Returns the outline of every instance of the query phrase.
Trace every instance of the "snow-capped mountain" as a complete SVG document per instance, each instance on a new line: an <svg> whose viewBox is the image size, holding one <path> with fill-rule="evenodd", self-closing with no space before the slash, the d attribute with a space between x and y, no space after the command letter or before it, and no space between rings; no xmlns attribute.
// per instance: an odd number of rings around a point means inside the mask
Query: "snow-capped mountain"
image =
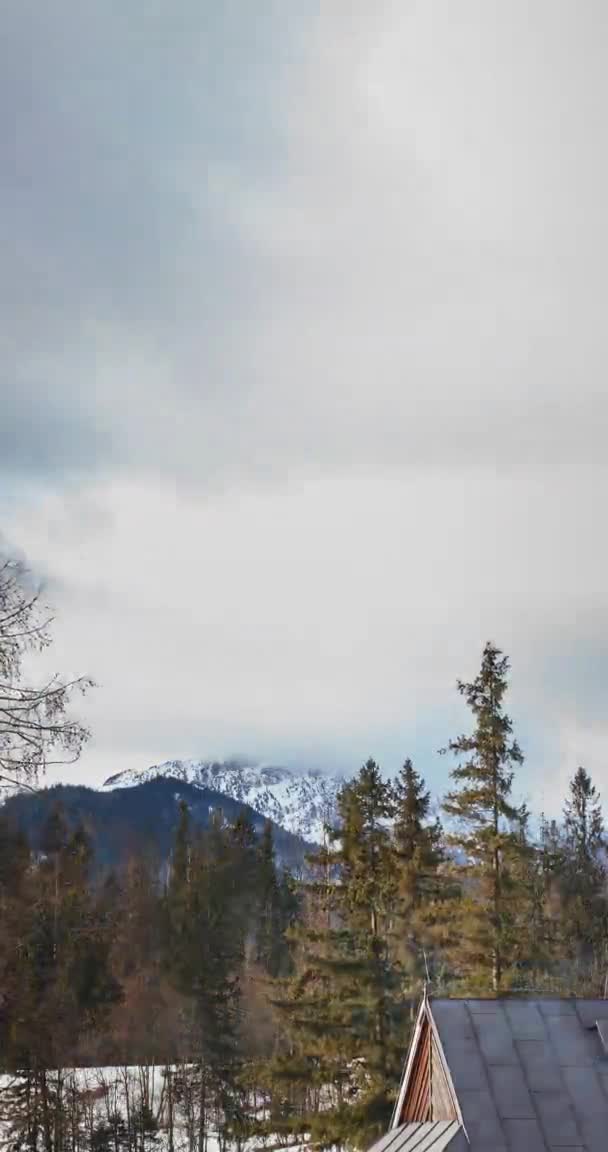
<svg viewBox="0 0 608 1152"><path fill-rule="evenodd" d="M334 819L337 792L344 781L342 777L311 769L300 771L284 767L257 763L243 759L231 759L226 761L182 760L167 761L140 771L127 771L111 776L103 785L104 790L133 787L160 777L171 777L195 786L209 788L250 806L286 830L314 843L322 842L324 824Z"/></svg>

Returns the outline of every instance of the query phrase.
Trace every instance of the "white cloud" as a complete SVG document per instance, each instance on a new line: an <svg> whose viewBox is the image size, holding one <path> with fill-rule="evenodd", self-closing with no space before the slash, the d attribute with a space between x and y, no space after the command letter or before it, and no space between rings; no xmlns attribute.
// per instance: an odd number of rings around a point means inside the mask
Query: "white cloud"
<svg viewBox="0 0 608 1152"><path fill-rule="evenodd" d="M567 772L579 737L601 782L608 614L601 516L606 490L605 445L608 423L603 306L608 168L602 146L606 36L593 5L466 2L360 4L338 0L314 12L303 5L264 5L255 53L246 47L253 24L229 5L220 20L194 5L178 28L172 5L159 5L152 24L113 24L100 8L96 55L69 42L73 69L63 81L61 36L40 54L39 84L49 101L25 104L21 70L11 72L25 120L20 137L37 175L26 198L10 196L3 219L12 262L2 282L8 311L6 378L30 382L4 414L5 458L43 477L31 498L13 488L2 518L10 535L55 582L61 616L55 656L59 666L90 671L103 685L89 705L97 742L82 766L91 775L165 756L248 747L283 756L315 756L347 764L378 748L394 763L425 733L442 743L457 717L453 681L474 674L481 646L490 635L514 657L513 710L537 756L523 787L539 792L557 764ZM84 90L83 111L65 119L75 81ZM75 149L82 157L82 183L68 179ZM35 144L57 138L56 163ZM168 70L170 91L158 83L161 59ZM76 464L81 472L75 488L65 478Z"/></svg>
<svg viewBox="0 0 608 1152"><path fill-rule="evenodd" d="M90 672L101 685L86 704L96 739L81 768L96 779L118 767L179 755L216 754L249 749L289 759L313 758L352 768L369 752L380 750L392 770L412 746L427 740L425 769L438 781L445 771L433 754L463 721L454 687L456 678L474 676L483 642L491 636L513 656L513 717L535 747L522 787L540 798L547 773L569 770L578 722L589 749L587 723L603 727L602 718L588 713L589 673L602 673L603 649L596 646L595 666L577 664L577 643L590 639L579 615L593 604L595 617L607 619L607 595L601 576L604 546L591 517L580 516L566 480L549 503L542 484L473 471L456 474L300 480L292 485L211 496L128 482L75 493L67 501L63 492L22 509L10 527L38 569L47 569L59 611L56 645L47 658L54 667ZM598 740L590 768L604 774ZM581 583L578 565L583 559L588 579ZM569 739L564 745L563 726L567 716Z"/></svg>

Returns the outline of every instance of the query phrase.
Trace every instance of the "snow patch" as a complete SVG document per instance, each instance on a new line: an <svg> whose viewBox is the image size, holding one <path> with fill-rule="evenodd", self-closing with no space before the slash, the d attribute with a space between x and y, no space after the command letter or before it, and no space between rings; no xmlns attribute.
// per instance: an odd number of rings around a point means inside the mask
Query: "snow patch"
<svg viewBox="0 0 608 1152"><path fill-rule="evenodd" d="M158 778L174 778L200 788L210 788L251 807L286 830L314 843L322 843L326 823L334 823L337 793L345 781L344 777L322 773L318 768L299 771L285 767L236 758L228 761L191 760L171 760L139 771L130 770L110 776L103 785L104 790L137 786Z"/></svg>

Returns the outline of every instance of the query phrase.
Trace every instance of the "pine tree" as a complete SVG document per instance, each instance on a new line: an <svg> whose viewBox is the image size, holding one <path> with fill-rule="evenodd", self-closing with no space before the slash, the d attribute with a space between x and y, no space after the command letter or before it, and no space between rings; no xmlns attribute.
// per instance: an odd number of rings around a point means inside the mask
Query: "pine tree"
<svg viewBox="0 0 608 1152"><path fill-rule="evenodd" d="M175 894L182 893L187 888L190 878L191 843L190 817L187 803L182 800L179 806L179 819L176 831L171 863L169 881L170 887Z"/></svg>
<svg viewBox="0 0 608 1152"><path fill-rule="evenodd" d="M229 853L228 875L230 879L231 891L227 894L235 924L241 928L241 943L239 947L244 957L255 951L255 936L258 925L258 915L260 883L258 874L259 860L259 846L255 828L251 820L245 813L241 812L232 827L228 829Z"/></svg>
<svg viewBox="0 0 608 1152"><path fill-rule="evenodd" d="M393 817L393 801L390 786L382 779L378 765L370 758L362 768L357 778L343 789L338 799L339 822L332 839L340 845L334 859L340 864L343 901L349 912L350 924L358 926L373 939L379 939L385 921L390 900L393 875L388 821Z"/></svg>
<svg viewBox="0 0 608 1152"><path fill-rule="evenodd" d="M192 838L189 809L186 803L182 801L179 808L179 818L172 851L165 900L164 932L166 957L165 962L179 989L184 990L190 988L191 912Z"/></svg>
<svg viewBox="0 0 608 1152"><path fill-rule="evenodd" d="M473 714L475 725L473 732L450 741L447 751L467 758L452 770L451 777L456 787L446 796L443 806L447 815L456 822L456 830L449 838L450 842L465 857L466 863L461 869L463 895L459 904L460 930L459 962L462 976L484 987L488 982L495 993L500 991L512 960L514 890L513 879L513 861L522 851L517 829L520 812L511 801L514 768L523 763L523 756L512 732L512 721L502 707L508 684L509 661L496 646L488 642L484 649L480 672L472 683L458 682L458 689Z"/></svg>
<svg viewBox="0 0 608 1152"><path fill-rule="evenodd" d="M257 852L256 862L258 893L258 921L256 933L256 961L270 977L276 977L280 974L282 958L282 921L281 896L275 858L272 825L270 821L266 821Z"/></svg>
<svg viewBox="0 0 608 1152"><path fill-rule="evenodd" d="M555 819L548 820L542 812L539 822L539 834L535 857L535 882L536 924L531 927L530 934L522 943L522 948L531 956L535 956L540 962L535 975L535 987L545 988L559 994L568 994L575 990L569 979L564 930L564 909L561 874L564 855L562 830Z"/></svg>
<svg viewBox="0 0 608 1152"><path fill-rule="evenodd" d="M546 863L542 824L540 843L534 842L530 830L530 814L526 805L522 805L514 825L514 832L516 839L515 850L505 856L505 878L504 893L508 916L504 921L510 925L510 934L506 941L505 952L511 957L512 977L520 990L535 989L545 986L553 987L558 958L554 928L548 903L545 868Z"/></svg>
<svg viewBox="0 0 608 1152"><path fill-rule="evenodd" d="M229 1124L233 1117L237 1093L237 1082L240 1065L238 1040L241 1014L241 979L244 960L247 925L239 914L241 890L240 853L235 853L231 829L225 826L221 812L214 812L209 829L197 842L193 862L192 899L192 947L190 960L192 967L192 988L199 1083L201 1128L199 1143L204 1144L204 1118L212 1099Z"/></svg>
<svg viewBox="0 0 608 1152"><path fill-rule="evenodd" d="M580 766L570 782L569 797L564 808L564 828L559 872L563 906L563 929L567 955L581 967L589 971L594 962L604 961L608 926L608 910L606 892L607 875L603 855L606 844L599 796L589 774Z"/></svg>
<svg viewBox="0 0 608 1152"><path fill-rule="evenodd" d="M175 1056L175 1031L178 1024L177 1013L173 1014L172 1026L169 1030L162 979L168 960L167 953L166 894L161 887L159 861L151 850L129 857L118 874L107 878L100 893L100 901L113 931L112 962L113 970L123 989L123 999L112 1020L112 1063L151 1063Z"/></svg>
<svg viewBox="0 0 608 1152"><path fill-rule="evenodd" d="M272 1000L277 1017L279 1047L271 1059L265 1073L265 1079L272 1101L267 1133L314 1134L315 1141L332 1143L333 1134L342 1127L347 1103L352 1093L353 1060L360 1055L355 1039L353 1013L359 999L358 966L353 960L350 934L340 926L338 919L333 862L326 848L308 858L306 880L300 883L302 917L289 933L293 968L289 979L276 980Z"/></svg>
<svg viewBox="0 0 608 1152"><path fill-rule="evenodd" d="M389 822L393 811L392 791L372 759L365 764L356 779L343 788L338 798L338 821L330 836L330 845L309 858L312 875L305 886L306 921L294 934L296 971L277 1003L286 1036L286 1050L274 1066L274 1076L290 1088L292 1113L297 1106L301 1114L298 1130L311 1132L323 1145L368 1140L383 1129L389 1115L402 1057L402 1039L398 972L389 960L388 937L392 900L395 884Z"/></svg>
<svg viewBox="0 0 608 1152"><path fill-rule="evenodd" d="M411 760L407 759L394 785L393 847L395 856L396 885L393 918L394 955L403 969L404 991L418 993L420 984L427 978L428 964L427 952L432 950L436 942L436 923L439 918L439 905L446 892L439 871L443 859L441 823L430 819L431 798L424 781L414 768Z"/></svg>
<svg viewBox="0 0 608 1152"><path fill-rule="evenodd" d="M338 799L339 822L333 838L340 844L335 855L340 867L340 881L336 888L338 908L352 957L349 965L341 957L333 967L334 979L340 979L343 973L357 981L353 1001L353 1031L357 1054L364 1057L365 1089L360 1092L357 1104L356 1123L367 1128L370 1137L388 1113L391 1093L402 1055L395 1050L395 1030L398 1014L399 984L397 971L391 961L388 946L389 928L395 888L395 872L389 825L394 815L394 801L390 784L383 780L378 765L370 758L353 782L344 788Z"/></svg>

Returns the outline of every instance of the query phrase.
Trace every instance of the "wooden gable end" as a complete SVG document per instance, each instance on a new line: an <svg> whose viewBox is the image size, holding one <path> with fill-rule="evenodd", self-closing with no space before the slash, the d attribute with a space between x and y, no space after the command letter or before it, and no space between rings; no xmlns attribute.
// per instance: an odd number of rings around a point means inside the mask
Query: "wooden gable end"
<svg viewBox="0 0 608 1152"><path fill-rule="evenodd" d="M397 1126L407 1122L420 1123L443 1120L459 1120L459 1115L444 1062L444 1057L428 1012L424 1012L420 1021L414 1050L407 1072L407 1079L403 1087L393 1124Z"/></svg>
<svg viewBox="0 0 608 1152"><path fill-rule="evenodd" d="M422 1020L420 1032L409 1079L408 1086L398 1123L413 1122L426 1122L431 1120L431 1031L428 1016Z"/></svg>
<svg viewBox="0 0 608 1152"><path fill-rule="evenodd" d="M432 1121L443 1120L454 1120L459 1118L453 1097L452 1090L448 1081L443 1057L440 1051L436 1036L432 1032L431 1043L431 1117Z"/></svg>

